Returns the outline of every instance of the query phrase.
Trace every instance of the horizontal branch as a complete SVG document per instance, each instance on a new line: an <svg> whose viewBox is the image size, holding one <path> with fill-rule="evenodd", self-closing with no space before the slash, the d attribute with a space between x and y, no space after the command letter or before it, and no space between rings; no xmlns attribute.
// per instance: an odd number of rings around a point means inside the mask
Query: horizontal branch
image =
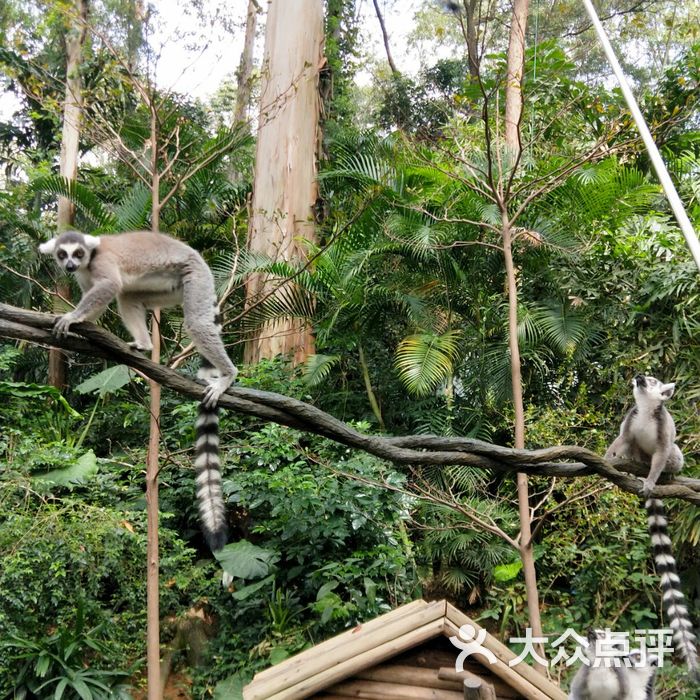
<svg viewBox="0 0 700 700"><path fill-rule="evenodd" d="M634 475L646 476L649 467L623 462L612 464L590 450L574 446L558 446L536 450L517 450L469 438L420 435L397 437L362 434L329 414L312 405L281 394L246 388L236 385L220 398L219 405L264 420L323 436L350 447L362 450L394 463L407 465L468 466L500 473L522 472L532 475L569 478L590 475L601 476L625 491L641 495L642 481ZM50 333L56 316L0 304L0 337L21 340L103 358L128 365L164 386L194 399L202 399L204 386L131 350L127 344L102 328L92 323L79 323L70 328L76 333L60 339ZM700 480L664 474L652 495L662 498L678 498L700 505Z"/></svg>

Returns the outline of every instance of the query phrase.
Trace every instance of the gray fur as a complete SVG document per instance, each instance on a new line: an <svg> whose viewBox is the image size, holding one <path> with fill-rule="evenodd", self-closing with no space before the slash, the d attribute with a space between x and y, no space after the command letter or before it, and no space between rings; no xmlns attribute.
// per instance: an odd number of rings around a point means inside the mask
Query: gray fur
<svg viewBox="0 0 700 700"><path fill-rule="evenodd" d="M213 550L220 549L226 542L226 527L218 450L218 400L235 379L238 371L229 358L222 340L216 293L212 273L199 253L184 243L166 235L143 231L96 237L70 230L38 246L42 254L52 255L60 268L75 275L82 291L82 298L74 310L58 318L53 331L58 336L66 335L73 324L97 319L115 298L121 319L133 338L132 347L145 352L153 349L146 319L146 309L183 305L185 327L203 360L203 371L200 375L208 385L199 412L195 461L200 515L206 539Z"/></svg>
<svg viewBox="0 0 700 700"><path fill-rule="evenodd" d="M627 458L650 465L649 475L644 481L643 492L646 497L652 492L662 471L678 473L683 465L683 456L675 441L676 433L674 421L664 404L674 393L675 383L665 384L653 377L639 375L632 381L635 400L635 405L627 414L622 423L619 435L606 452L606 459ZM693 678L698 679L698 664L696 640L678 575L663 501L657 498L647 498L645 502L650 536L656 570L661 580L662 600L673 635L675 649L684 660Z"/></svg>
<svg viewBox="0 0 700 700"><path fill-rule="evenodd" d="M237 370L226 353L216 321L218 311L213 275L199 253L184 243L166 235L149 232L133 232L97 237L71 231L54 238L39 247L41 253L53 255L60 268L75 274L83 295L77 307L57 320L54 331L59 336L65 335L74 323L97 320L115 297L123 323L133 336L132 347L147 352L152 348L146 320L146 309L165 308L182 304L186 329L197 349L219 372L220 376L209 381L204 403L214 406L236 377Z"/></svg>
<svg viewBox="0 0 700 700"><path fill-rule="evenodd" d="M601 630L590 631L588 638L588 645L584 651L588 664L583 664L575 675L570 688L569 700L627 700L629 692L629 673L623 662L622 651L613 657L608 653L602 654L611 647L609 636ZM608 642L605 649L601 648L600 642L604 640Z"/></svg>
<svg viewBox="0 0 700 700"><path fill-rule="evenodd" d="M675 383L665 384L653 377L638 375L632 382L635 401L635 405L627 414L622 423L619 435L606 451L605 459L627 458L637 462L651 465L649 475L643 482L642 494L646 497L650 496L662 471L678 473L683 465L683 455L675 442L676 432L674 420L663 404L673 395Z"/></svg>
<svg viewBox="0 0 700 700"><path fill-rule="evenodd" d="M629 687L628 700L654 700L656 696L654 687L658 666L658 659L656 656L649 654L644 657L640 650L634 650L630 652L629 659L631 664L629 670Z"/></svg>

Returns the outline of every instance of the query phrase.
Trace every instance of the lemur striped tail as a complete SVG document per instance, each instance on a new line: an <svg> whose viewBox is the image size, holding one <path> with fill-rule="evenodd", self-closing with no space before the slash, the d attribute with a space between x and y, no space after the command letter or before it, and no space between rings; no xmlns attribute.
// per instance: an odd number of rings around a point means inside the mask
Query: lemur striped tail
<svg viewBox="0 0 700 700"><path fill-rule="evenodd" d="M672 630L675 649L686 662L689 672L697 679L699 674L696 642L677 571L671 540L668 533L668 523L663 501L651 497L644 503L648 516L648 524L656 570L660 577L661 581L663 605L668 618L668 623Z"/></svg>
<svg viewBox="0 0 700 700"><path fill-rule="evenodd" d="M211 550L216 551L222 549L227 541L227 529L225 508L222 491L219 452L219 415L217 406L207 408L204 404L200 402L196 428L195 460L194 464L196 471L196 488L200 518L204 536ZM204 380L217 377L217 370L203 357L198 377Z"/></svg>

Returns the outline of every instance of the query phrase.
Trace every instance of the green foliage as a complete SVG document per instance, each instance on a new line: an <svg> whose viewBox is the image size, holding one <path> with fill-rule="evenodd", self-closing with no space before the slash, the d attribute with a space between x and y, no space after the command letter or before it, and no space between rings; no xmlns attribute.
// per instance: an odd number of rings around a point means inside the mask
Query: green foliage
<svg viewBox="0 0 700 700"><path fill-rule="evenodd" d="M91 667L89 660L94 657L107 658L112 652L111 645L103 639L102 625L86 630L83 610L84 604L79 601L74 626L57 631L38 640L13 635L7 640L0 642L0 646L10 651L10 663L25 661L14 681L13 697L18 699L30 697L75 700L130 700L125 683L128 678L128 673Z"/></svg>

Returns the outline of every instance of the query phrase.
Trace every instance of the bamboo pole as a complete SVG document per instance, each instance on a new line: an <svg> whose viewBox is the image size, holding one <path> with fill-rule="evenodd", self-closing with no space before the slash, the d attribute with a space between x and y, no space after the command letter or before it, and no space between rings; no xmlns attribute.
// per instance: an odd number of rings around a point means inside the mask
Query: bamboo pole
<svg viewBox="0 0 700 700"><path fill-rule="evenodd" d="M355 673L362 669L385 660L440 634L443 627L443 619L441 618L430 622L377 646L371 645L358 653L354 653L344 660L336 664L325 658L324 669L294 685L276 689L273 695L268 690L249 686L244 690L244 700L302 700Z"/></svg>
<svg viewBox="0 0 700 700"><path fill-rule="evenodd" d="M619 83L620 87L649 155L655 171L697 266L700 271L700 242L689 219L664 162L656 145L614 51L595 9L590 0L583 0L584 6L593 24L602 45L607 58Z"/></svg>
<svg viewBox="0 0 700 700"><path fill-rule="evenodd" d="M147 460L146 487L147 519L147 662L148 700L160 700L162 693L160 675L159 608L159 588L158 483L160 423L160 404L161 388L159 383L150 380L150 427ZM160 317L159 310L154 310L152 317L152 339L153 347L150 359L157 363L160 358Z"/></svg>
<svg viewBox="0 0 700 700"><path fill-rule="evenodd" d="M466 669L460 672L456 671L453 667L443 667L438 670L438 678L444 682L457 682L462 687L464 678L476 675L484 679L488 684L492 685L498 698L508 699L521 697L515 689L496 676L490 675L486 678L477 671L470 671Z"/></svg>
<svg viewBox="0 0 700 700"><path fill-rule="evenodd" d="M353 679L327 687L328 692L339 696L365 699L400 700L462 700L462 693L454 691L402 684L381 682L366 680Z"/></svg>
<svg viewBox="0 0 700 700"><path fill-rule="evenodd" d="M399 620L413 615L418 611L424 610L429 605L424 599L418 599L393 610L373 620L363 623L316 646L301 652L284 664L275 665L256 674L254 679L254 683L266 682L276 676L287 673L293 668L292 664L303 667L320 656L326 657L330 654L334 654L336 650L344 647L360 635L367 635L393 624ZM444 615L444 604L440 615Z"/></svg>
<svg viewBox="0 0 700 700"><path fill-rule="evenodd" d="M430 668L417 668L413 666L398 664L387 664L376 666L359 672L353 677L357 679L406 684L415 686L457 691L461 690L462 678L458 676L451 679L443 679L439 677L438 669Z"/></svg>

